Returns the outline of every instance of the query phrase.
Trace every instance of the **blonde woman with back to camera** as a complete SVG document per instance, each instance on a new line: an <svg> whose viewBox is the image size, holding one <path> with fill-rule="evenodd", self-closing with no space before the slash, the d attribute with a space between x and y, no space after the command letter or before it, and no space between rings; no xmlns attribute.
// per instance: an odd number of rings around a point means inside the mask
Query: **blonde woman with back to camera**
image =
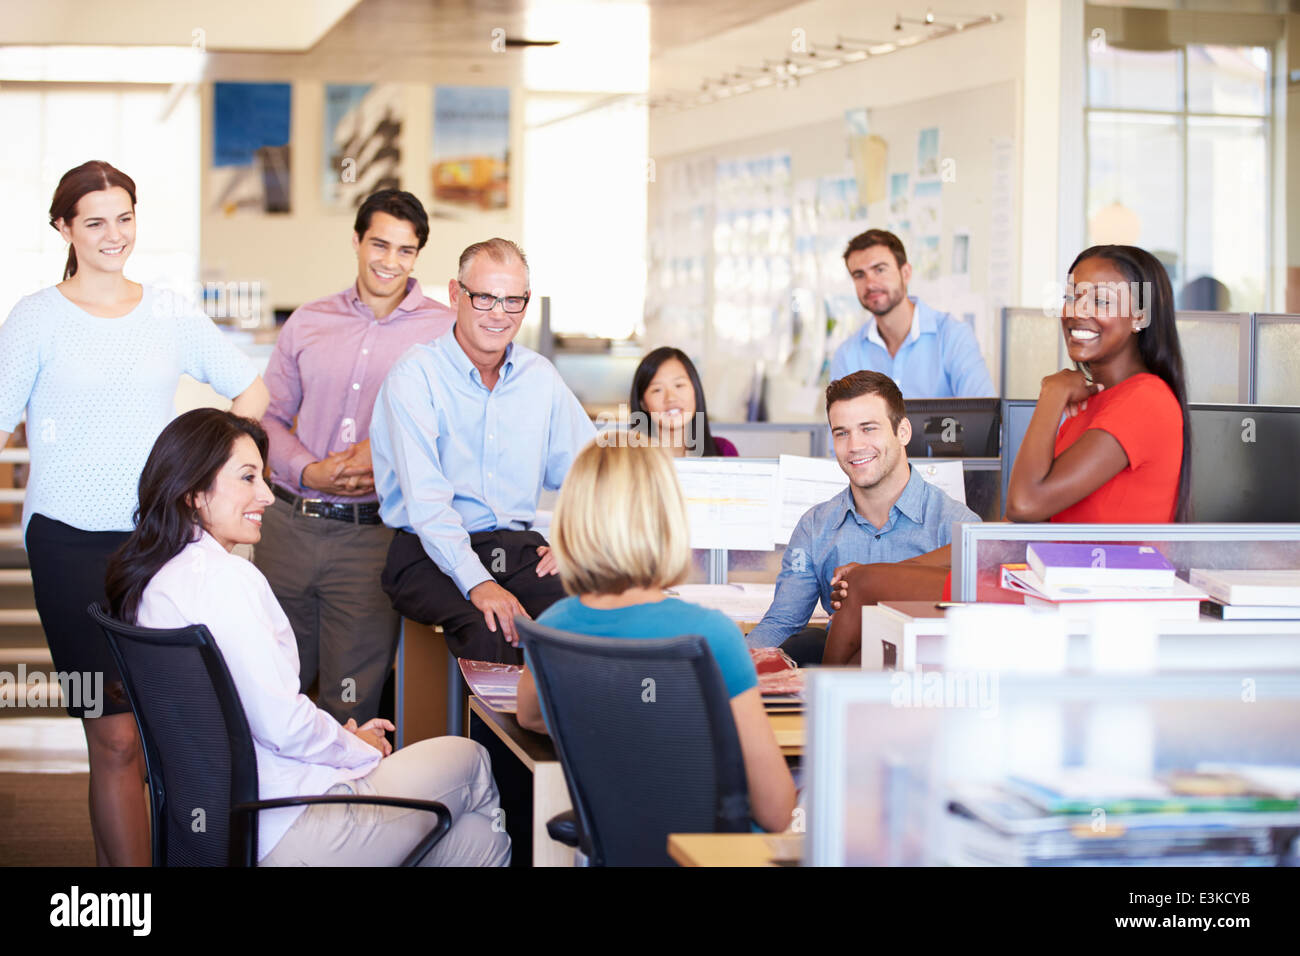
<svg viewBox="0 0 1300 956"><path fill-rule="evenodd" d="M539 624L565 631L599 637L662 638L694 634L705 637L726 685L745 767L753 819L766 830L781 831L788 827L795 804L795 785L763 708L752 658L737 625L721 613L666 595L664 589L685 581L692 564L685 501L670 458L662 448L604 446L591 443L579 454L562 486L552 527L552 546L567 596L538 617ZM547 733L533 678L526 668L519 683L517 708L520 725L540 733Z"/></svg>

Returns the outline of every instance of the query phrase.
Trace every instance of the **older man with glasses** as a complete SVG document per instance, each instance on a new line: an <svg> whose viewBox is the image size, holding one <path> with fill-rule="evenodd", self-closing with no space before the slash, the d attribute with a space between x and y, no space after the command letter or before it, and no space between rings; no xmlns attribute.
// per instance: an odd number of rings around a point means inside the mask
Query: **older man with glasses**
<svg viewBox="0 0 1300 956"><path fill-rule="evenodd" d="M414 347L392 368L376 399L370 432L375 484L384 523L396 529L381 581L396 610L411 620L442 627L450 649L459 657L511 663L522 662L513 621L518 613L535 617L564 595L546 539L532 529L540 491L558 489L578 452L596 436L592 422L549 360L514 342L530 299L528 266L523 253L513 242L497 238L471 245L461 254L458 275L448 286L456 319L451 331L432 342Z"/></svg>

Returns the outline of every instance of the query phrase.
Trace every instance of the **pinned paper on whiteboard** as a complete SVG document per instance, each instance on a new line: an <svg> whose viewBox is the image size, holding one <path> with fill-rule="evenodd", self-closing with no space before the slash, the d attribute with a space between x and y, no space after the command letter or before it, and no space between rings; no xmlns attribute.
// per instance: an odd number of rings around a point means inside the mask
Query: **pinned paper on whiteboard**
<svg viewBox="0 0 1300 956"><path fill-rule="evenodd" d="M775 547L775 530L779 511L777 462L769 460L682 458L674 461L686 501L692 549L717 549L769 551Z"/></svg>
<svg viewBox="0 0 1300 956"><path fill-rule="evenodd" d="M950 497L964 505L966 504L963 463L959 458L948 460L913 460L912 463L923 479L943 491Z"/></svg>
<svg viewBox="0 0 1300 956"><path fill-rule="evenodd" d="M848 479L836 460L789 455L781 455L779 459L779 486L780 512L776 532L776 542L782 544L788 543L799 520L809 509L840 494L848 486Z"/></svg>

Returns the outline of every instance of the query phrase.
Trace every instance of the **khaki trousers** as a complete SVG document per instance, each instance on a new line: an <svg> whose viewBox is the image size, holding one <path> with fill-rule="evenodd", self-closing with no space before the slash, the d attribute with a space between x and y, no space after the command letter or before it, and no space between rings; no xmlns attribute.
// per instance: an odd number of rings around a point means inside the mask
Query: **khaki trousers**
<svg viewBox="0 0 1300 956"><path fill-rule="evenodd" d="M305 694L319 677L317 705L342 723L351 717L360 725L377 715L381 693L396 652L399 617L379 584L394 531L383 525L364 525L297 514L290 504L278 498L265 512L262 537L255 550L254 563L265 576L294 630L300 658L300 688Z"/></svg>
<svg viewBox="0 0 1300 956"><path fill-rule="evenodd" d="M508 866L512 852L486 750L467 738L441 737L420 741L388 755L368 776L330 788L329 794L387 795L438 801L446 805L452 816L452 828L423 860L421 866ZM364 805L309 805L260 866L396 866L435 824L435 815L424 811Z"/></svg>

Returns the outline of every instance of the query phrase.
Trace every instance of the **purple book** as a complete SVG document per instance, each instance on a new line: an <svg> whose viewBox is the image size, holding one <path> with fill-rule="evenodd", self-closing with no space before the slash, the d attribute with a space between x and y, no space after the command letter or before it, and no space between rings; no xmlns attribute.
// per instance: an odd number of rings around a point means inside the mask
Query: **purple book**
<svg viewBox="0 0 1300 956"><path fill-rule="evenodd" d="M1155 547L1132 545L1080 543L1033 543L1026 549L1026 561L1048 587L1122 586L1157 588L1174 586L1175 568Z"/></svg>

